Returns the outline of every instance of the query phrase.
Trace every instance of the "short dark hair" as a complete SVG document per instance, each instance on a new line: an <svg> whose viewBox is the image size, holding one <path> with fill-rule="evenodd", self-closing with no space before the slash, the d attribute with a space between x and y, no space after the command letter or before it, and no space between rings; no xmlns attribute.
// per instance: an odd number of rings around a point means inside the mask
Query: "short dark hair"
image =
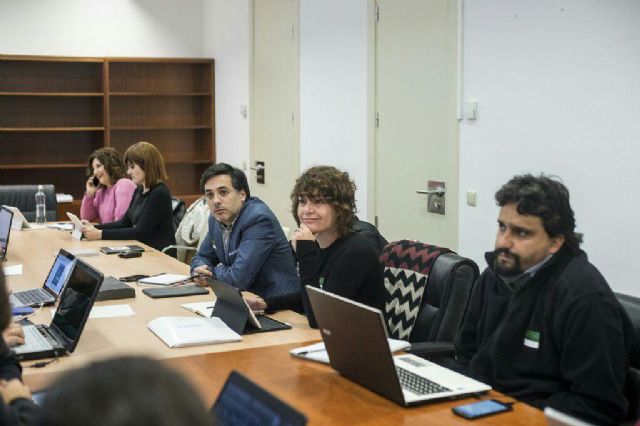
<svg viewBox="0 0 640 426"><path fill-rule="evenodd" d="M114 148L108 147L104 147L93 152L88 159L87 176L93 176L93 171L92 162L96 159L103 165L113 184L114 184L120 179L126 177L126 167L121 156Z"/></svg>
<svg viewBox="0 0 640 426"><path fill-rule="evenodd" d="M347 172L343 172L332 166L315 166L308 169L296 180L291 196L293 216L299 227L300 223L297 212L300 199L306 197L313 201L323 201L333 206L336 214L336 231L341 237L351 232L356 219L357 211L355 201L356 186Z"/></svg>
<svg viewBox="0 0 640 426"><path fill-rule="evenodd" d="M228 175L230 178L233 186L236 191L244 191L248 199L250 196L250 191L246 175L243 171L226 163L217 163L207 168L200 177L200 188L202 193L204 193L204 186L208 180L215 176L222 175Z"/></svg>
<svg viewBox="0 0 640 426"><path fill-rule="evenodd" d="M8 293L5 282L4 273L2 269L1 260L0 262L0 339L2 339L1 334L9 325L11 321L11 310Z"/></svg>
<svg viewBox="0 0 640 426"><path fill-rule="evenodd" d="M582 239L582 234L574 232L575 228L575 220L574 213L570 206L569 191L560 181L543 174L536 176L525 174L514 177L501 187L494 196L500 207L513 203L517 205L517 212L522 215L528 215L540 217L546 232L551 238L561 235L565 236L565 245L573 251L578 252Z"/></svg>
<svg viewBox="0 0 640 426"><path fill-rule="evenodd" d="M158 361L145 357L120 357L96 362L86 366L63 374L47 392L43 405L45 425L54 426L74 426L78 425L111 426L153 425L162 426L203 426L211 424L211 418L198 394L183 376Z"/></svg>
<svg viewBox="0 0 640 426"><path fill-rule="evenodd" d="M128 148L125 152L124 157L124 161L127 165L136 164L145 172L145 184L149 189L160 183L164 182L168 179L166 171L163 157L159 150L152 144L144 141L140 141Z"/></svg>

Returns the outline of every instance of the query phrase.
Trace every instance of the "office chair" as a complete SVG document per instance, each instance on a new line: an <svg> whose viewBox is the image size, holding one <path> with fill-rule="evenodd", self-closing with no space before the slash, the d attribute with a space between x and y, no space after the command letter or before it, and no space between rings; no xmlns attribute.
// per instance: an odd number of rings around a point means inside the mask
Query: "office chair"
<svg viewBox="0 0 640 426"><path fill-rule="evenodd" d="M34 222L36 218L36 212L35 195L38 190L38 185L0 185L0 204L16 207L21 211L27 221ZM46 221L57 221L57 203L54 185L50 184L42 185L45 196L46 212Z"/></svg>
<svg viewBox="0 0 640 426"><path fill-rule="evenodd" d="M176 197L171 197L172 203L172 218L173 216L174 229L177 229L185 215L186 211L186 207L184 201Z"/></svg>
<svg viewBox="0 0 640 426"><path fill-rule="evenodd" d="M386 292L385 311L385 319L390 337L410 341L412 345L410 352L426 358L449 357L455 355L454 341L463 319L474 282L479 274L478 266L472 260L462 257L448 249L409 240L403 240L386 245L380 258L384 266L384 279Z"/></svg>
<svg viewBox="0 0 640 426"><path fill-rule="evenodd" d="M634 421L640 419L640 298L618 293L615 295L629 316L633 325L634 335L634 339L631 346L630 357L630 365L625 386L625 392L630 406L629 409L628 419L633 421L628 423L632 425Z"/></svg>

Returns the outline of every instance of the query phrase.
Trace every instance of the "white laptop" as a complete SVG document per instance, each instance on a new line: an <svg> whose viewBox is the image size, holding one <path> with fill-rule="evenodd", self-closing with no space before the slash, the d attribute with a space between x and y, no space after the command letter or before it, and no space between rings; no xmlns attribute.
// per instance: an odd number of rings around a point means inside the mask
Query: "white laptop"
<svg viewBox="0 0 640 426"><path fill-rule="evenodd" d="M10 296L10 302L13 307L35 306L52 304L56 301L62 290L73 265L74 255L62 249L61 249L57 255L46 279L42 287L40 288L14 292Z"/></svg>
<svg viewBox="0 0 640 426"><path fill-rule="evenodd" d="M4 206L0 206L0 260L6 259L6 255L8 247L10 233L11 231L11 226L13 215L13 211L8 208Z"/></svg>
<svg viewBox="0 0 640 426"><path fill-rule="evenodd" d="M387 342L387 333L381 311L311 286L306 286L310 302L329 356L331 366L342 375L379 394L403 406L417 405L422 403L459 398L489 391L491 387L453 371L411 354L393 356Z"/></svg>
<svg viewBox="0 0 640 426"><path fill-rule="evenodd" d="M550 407L545 407L544 412L545 417L547 421L548 426L593 426L593 425L577 418L569 415L565 413L554 409Z"/></svg>

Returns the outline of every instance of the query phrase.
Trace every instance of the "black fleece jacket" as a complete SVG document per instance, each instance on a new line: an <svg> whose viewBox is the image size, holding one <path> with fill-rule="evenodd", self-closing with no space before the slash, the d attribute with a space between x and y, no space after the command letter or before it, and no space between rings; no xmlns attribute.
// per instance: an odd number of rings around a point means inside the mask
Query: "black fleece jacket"
<svg viewBox="0 0 640 426"><path fill-rule="evenodd" d="M623 391L629 360L629 349L632 335L631 322L605 280L596 268L589 263L585 252L573 253L564 246L533 277L526 285L514 294L492 270L494 253L487 253L488 268L481 275L475 285L468 310L456 342L456 365L461 371L527 403L539 408L549 406L597 424L616 424L625 418L628 407Z"/></svg>

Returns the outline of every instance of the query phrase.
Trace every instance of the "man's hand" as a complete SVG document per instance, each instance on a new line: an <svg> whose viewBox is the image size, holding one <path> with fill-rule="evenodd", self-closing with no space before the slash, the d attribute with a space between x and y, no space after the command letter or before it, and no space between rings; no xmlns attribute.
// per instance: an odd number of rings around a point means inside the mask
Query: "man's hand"
<svg viewBox="0 0 640 426"><path fill-rule="evenodd" d="M243 295L243 298L246 302L252 311L265 311L267 308L267 303L261 297L257 296Z"/></svg>
<svg viewBox="0 0 640 426"><path fill-rule="evenodd" d="M12 347L17 345L24 344L25 340L24 339L24 333L21 325L17 323L13 322L3 331L2 335L8 346Z"/></svg>
<svg viewBox="0 0 640 426"><path fill-rule="evenodd" d="M30 399L32 398L31 393L28 387L22 383L19 379L12 379L8 381L4 380L0 380L0 396L4 401L6 405L10 404L14 400L18 398L25 398Z"/></svg>
<svg viewBox="0 0 640 426"><path fill-rule="evenodd" d="M208 276L208 277L212 278L213 274L212 273L207 265L197 266L193 271L193 275L199 274ZM200 277L198 278L194 278L194 283L198 286L203 287L207 287L208 285L205 279L205 278Z"/></svg>
<svg viewBox="0 0 640 426"><path fill-rule="evenodd" d="M297 241L302 240L309 240L314 241L315 237L306 225L302 224L301 223L300 228L295 229L293 233L293 237L291 239L291 244L295 252L297 250L296 245L297 247Z"/></svg>

